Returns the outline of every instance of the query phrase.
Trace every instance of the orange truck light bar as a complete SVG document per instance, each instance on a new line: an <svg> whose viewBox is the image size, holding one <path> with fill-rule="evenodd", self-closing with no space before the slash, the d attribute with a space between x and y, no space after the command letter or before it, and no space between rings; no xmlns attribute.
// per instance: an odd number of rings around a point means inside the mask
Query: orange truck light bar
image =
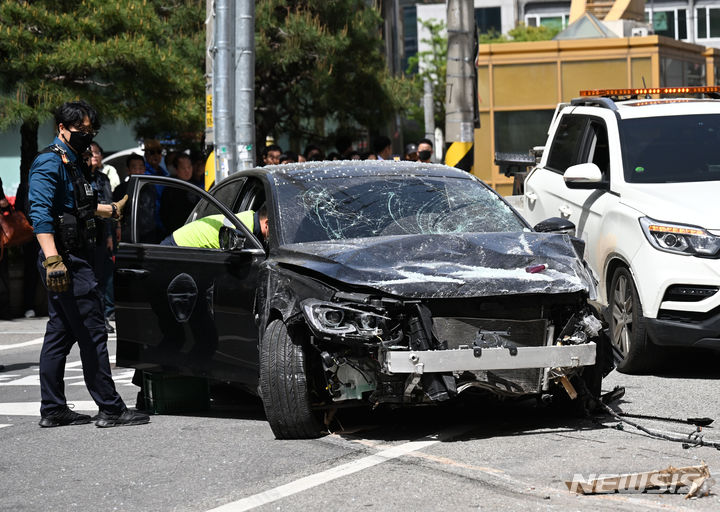
<svg viewBox="0 0 720 512"><path fill-rule="evenodd" d="M651 94L692 94L715 93L720 93L720 86L698 86L696 87L674 87L652 88L611 89L584 90L580 91L580 96L631 96Z"/></svg>

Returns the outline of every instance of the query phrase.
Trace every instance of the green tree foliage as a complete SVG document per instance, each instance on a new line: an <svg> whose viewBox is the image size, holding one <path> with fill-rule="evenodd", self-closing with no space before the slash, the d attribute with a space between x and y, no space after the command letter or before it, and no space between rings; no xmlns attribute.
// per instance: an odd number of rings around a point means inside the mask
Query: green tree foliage
<svg viewBox="0 0 720 512"><path fill-rule="evenodd" d="M480 34L478 40L480 44L514 42L540 41L551 40L560 32L559 28L543 26L527 26L523 23L519 23L516 27L508 31L508 36L503 35L493 31L484 34Z"/></svg>
<svg viewBox="0 0 720 512"><path fill-rule="evenodd" d="M205 3L191 0L120 0L109 2L105 0L0 0L0 130L20 123L23 142L21 167L23 181L37 149L37 124L50 118L52 110L64 101L82 98L94 105L104 121L119 119L136 122L139 135L153 135L159 131L198 132L204 127L204 33Z"/></svg>
<svg viewBox="0 0 720 512"><path fill-rule="evenodd" d="M430 32L430 37L421 39L422 43L429 45L430 50L420 52L408 59L408 67L405 73L414 74L413 82L416 97L422 98L424 89L424 81L427 80L432 84L435 126L445 127L445 106L447 55L448 46L445 23L441 20L430 19L422 21L422 25ZM424 121L423 106L416 102L410 111L411 116L422 124Z"/></svg>
<svg viewBox="0 0 720 512"><path fill-rule="evenodd" d="M325 121L329 120L338 126L338 132L350 133L359 126L377 129L408 102L412 92L408 81L388 75L381 37L382 19L378 10L369 6L367 0L257 0L256 5L256 63L255 114L257 144L261 146L267 135L289 134L292 139L326 140Z"/></svg>

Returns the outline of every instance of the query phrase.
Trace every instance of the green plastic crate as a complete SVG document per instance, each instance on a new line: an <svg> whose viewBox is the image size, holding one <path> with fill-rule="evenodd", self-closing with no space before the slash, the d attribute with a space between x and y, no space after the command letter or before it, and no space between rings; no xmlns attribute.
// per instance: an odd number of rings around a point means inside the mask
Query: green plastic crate
<svg viewBox="0 0 720 512"><path fill-rule="evenodd" d="M150 414L169 414L195 412L207 410L210 406L209 387L208 380L204 378L178 375L170 375L162 373L152 373L145 371L143 375L145 407Z"/></svg>

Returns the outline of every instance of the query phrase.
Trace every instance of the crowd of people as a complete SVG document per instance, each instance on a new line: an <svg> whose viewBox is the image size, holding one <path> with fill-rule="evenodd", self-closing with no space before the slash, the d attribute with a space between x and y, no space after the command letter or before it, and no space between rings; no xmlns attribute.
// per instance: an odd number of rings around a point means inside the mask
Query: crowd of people
<svg viewBox="0 0 720 512"><path fill-rule="evenodd" d="M277 144L270 144L263 148L260 160L260 165L273 165L304 162L308 161L339 160L401 160L428 163L432 162L433 154L433 143L428 139L424 138L414 143L406 144L404 153L400 155L392 155L392 142L388 136L380 135L373 139L371 146L371 151L360 152L354 149L350 139L342 137L336 141L336 150L325 154L319 146L314 144L309 144L303 153L299 154L289 150L285 151Z"/></svg>

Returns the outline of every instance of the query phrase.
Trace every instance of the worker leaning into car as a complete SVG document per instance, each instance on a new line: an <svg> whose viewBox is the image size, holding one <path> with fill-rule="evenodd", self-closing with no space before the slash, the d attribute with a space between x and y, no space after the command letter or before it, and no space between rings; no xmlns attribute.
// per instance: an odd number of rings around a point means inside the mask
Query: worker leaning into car
<svg viewBox="0 0 720 512"><path fill-rule="evenodd" d="M180 227L162 241L160 245L208 248L219 249L219 232L225 221L225 215L217 214L201 218ZM266 240L268 235L268 219L266 206L262 206L257 212L250 210L237 213L236 217L261 241Z"/></svg>

